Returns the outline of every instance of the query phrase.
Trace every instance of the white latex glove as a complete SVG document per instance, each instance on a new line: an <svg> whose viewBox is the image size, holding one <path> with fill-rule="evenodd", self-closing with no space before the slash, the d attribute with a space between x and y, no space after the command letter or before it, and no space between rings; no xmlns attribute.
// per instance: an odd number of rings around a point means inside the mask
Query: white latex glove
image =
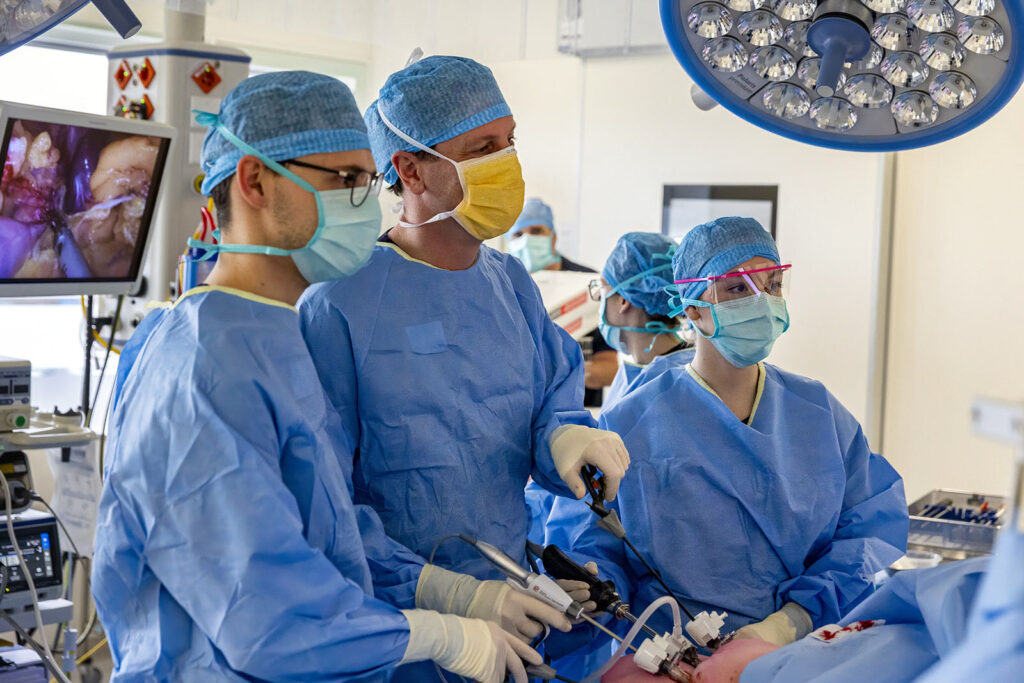
<svg viewBox="0 0 1024 683"><path fill-rule="evenodd" d="M734 639L755 638L780 646L785 646L807 635L812 629L812 622L811 618L805 609L799 605L791 602L784 605L782 609L769 615L766 619L745 626L736 631Z"/></svg>
<svg viewBox="0 0 1024 683"><path fill-rule="evenodd" d="M499 624L507 631L528 642L542 633L544 623L563 631L569 631L572 627L567 617L556 609L533 597L514 590L502 581L480 581L470 576L449 571L431 564L426 564L418 581L415 599L416 607L460 616L488 620Z"/></svg>
<svg viewBox="0 0 1024 683"><path fill-rule="evenodd" d="M530 595L514 590L506 583L498 581L482 581L478 587L465 615L470 618L482 619L500 624L503 629L527 643L543 633L545 623L564 632L571 631L571 624L567 616L555 608Z"/></svg>
<svg viewBox="0 0 1024 683"><path fill-rule="evenodd" d="M401 664L431 659L447 671L485 683L502 683L508 672L515 683L528 683L523 659L530 664L541 664L543 660L539 654L500 628L497 624L424 610L402 610L410 625L409 643Z"/></svg>
<svg viewBox="0 0 1024 683"><path fill-rule="evenodd" d="M560 477L580 500L586 495L586 487L580 474L581 468L585 465L593 465L601 471L605 478L607 500L615 500L620 482L629 466L630 458L620 436L613 432L577 425L566 425L557 429L552 436L550 445L553 460Z"/></svg>
<svg viewBox="0 0 1024 683"><path fill-rule="evenodd" d="M580 603L586 613L593 614L596 609L596 603L590 600L590 587L586 582L571 580L556 580L557 585L568 594L575 601ZM583 566L586 570L596 577L598 574L598 568L595 562L588 562Z"/></svg>

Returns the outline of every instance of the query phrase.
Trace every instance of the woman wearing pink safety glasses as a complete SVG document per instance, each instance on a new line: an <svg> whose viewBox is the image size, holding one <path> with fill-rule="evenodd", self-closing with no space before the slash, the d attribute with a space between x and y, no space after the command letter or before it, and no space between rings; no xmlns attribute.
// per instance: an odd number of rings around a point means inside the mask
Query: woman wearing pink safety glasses
<svg viewBox="0 0 1024 683"><path fill-rule="evenodd" d="M671 314L694 328L697 348L691 364L671 369L625 396L601 417L601 427L620 433L633 460L614 504L632 543L646 556L691 614L703 610L726 611L725 631L784 645L804 636L814 628L836 622L874 590L873 576L906 552L908 513L901 478L883 457L872 452L858 422L821 383L764 363L773 345L790 324L785 296L789 265L781 260L773 237L754 219L727 217L696 227L685 236L672 261L675 292ZM575 552L597 562L602 575L613 580L637 613L666 592L620 540L594 526L592 516L575 501L558 501L548 524L562 527ZM669 629L667 612L651 624L659 633Z"/></svg>

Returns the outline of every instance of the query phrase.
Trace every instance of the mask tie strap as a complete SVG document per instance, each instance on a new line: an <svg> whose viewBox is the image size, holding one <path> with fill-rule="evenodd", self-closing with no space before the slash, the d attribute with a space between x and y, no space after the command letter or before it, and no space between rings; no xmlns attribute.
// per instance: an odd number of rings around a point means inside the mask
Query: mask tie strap
<svg viewBox="0 0 1024 683"><path fill-rule="evenodd" d="M376 101L376 109L382 121L394 134L407 143L425 152L447 161L457 166L456 162L444 155L422 144L403 132L389 120L383 111L380 99Z"/></svg>

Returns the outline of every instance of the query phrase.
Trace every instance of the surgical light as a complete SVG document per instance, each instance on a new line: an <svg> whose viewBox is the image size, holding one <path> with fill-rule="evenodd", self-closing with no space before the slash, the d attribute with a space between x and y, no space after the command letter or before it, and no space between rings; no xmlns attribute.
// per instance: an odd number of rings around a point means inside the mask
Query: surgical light
<svg viewBox="0 0 1024 683"><path fill-rule="evenodd" d="M955 19L955 14L952 7L943 0L909 0L906 9L907 15L915 26L924 31L933 33L947 30L953 26Z"/></svg>
<svg viewBox="0 0 1024 683"><path fill-rule="evenodd" d="M844 93L849 102L859 107L873 109L887 106L891 101L894 95L894 88L878 76L873 74L861 74L851 78L844 88Z"/></svg>
<svg viewBox="0 0 1024 683"><path fill-rule="evenodd" d="M819 81L821 62L821 58L807 58L802 61L798 69L798 78L809 90L814 91ZM846 80L846 75L841 73L838 80L837 89L842 88ZM825 96L832 96L834 92L826 92L818 91L818 94Z"/></svg>
<svg viewBox="0 0 1024 683"><path fill-rule="evenodd" d="M704 0L660 0L663 27L674 55L696 83L695 97L712 106L715 101L748 121L783 136L821 146L861 151L887 151L915 148L953 138L981 124L1006 105L1024 82L1024 50L1016 44L1024 23L1024 0Z"/></svg>
<svg viewBox="0 0 1024 683"><path fill-rule="evenodd" d="M8 52L38 37L90 3L90 0L0 0L0 55ZM141 27L141 23L124 0L91 0L104 17L124 39L136 34Z"/></svg>
<svg viewBox="0 0 1024 683"><path fill-rule="evenodd" d="M754 46L769 46L779 41L783 35L783 28L779 19L768 10L758 10L744 14L740 18L738 24L738 32L745 41Z"/></svg>
<svg viewBox="0 0 1024 683"><path fill-rule="evenodd" d="M823 97L816 100L810 107L810 117L820 129L839 132L847 131L853 128L857 122L857 114L852 105L848 102L842 99L834 97Z"/></svg>
<svg viewBox="0 0 1024 683"><path fill-rule="evenodd" d="M778 83L765 89L763 101L766 108L778 116L790 119L799 118L807 114L810 107L810 99L804 90L797 86L787 83Z"/></svg>
<svg viewBox="0 0 1024 683"><path fill-rule="evenodd" d="M934 122L938 113L938 106L927 94L917 91L908 91L896 97L891 106L891 110L895 118L901 125L909 127L928 126Z"/></svg>
<svg viewBox="0 0 1024 683"><path fill-rule="evenodd" d="M733 23L732 14L723 6L714 2L707 2L695 6L688 16L687 21L689 28L699 36L706 38L714 38L725 35L732 27Z"/></svg>
<svg viewBox="0 0 1024 683"><path fill-rule="evenodd" d="M959 68L964 62L967 50L959 43L955 37L947 34L934 34L926 37L922 42L919 52L928 66L939 71L947 71L954 68Z"/></svg>
<svg viewBox="0 0 1024 683"><path fill-rule="evenodd" d="M906 50L914 41L914 31L910 21L907 17L900 14L889 14L877 19L870 33L872 39L880 46L888 50Z"/></svg>
<svg viewBox="0 0 1024 683"><path fill-rule="evenodd" d="M790 21L795 21L809 19L814 13L816 5L816 0L775 0L773 6L777 14L783 19Z"/></svg>
<svg viewBox="0 0 1024 683"><path fill-rule="evenodd" d="M913 88L921 85L928 79L929 71L923 59L915 53L909 52L896 52L888 54L880 66L883 77L892 85L903 88Z"/></svg>
<svg viewBox="0 0 1024 683"><path fill-rule="evenodd" d="M854 62L847 62L843 65L852 72L858 72L869 71L879 66L884 56L884 50L876 44L872 43L867 54L860 59Z"/></svg>
<svg viewBox="0 0 1024 683"><path fill-rule="evenodd" d="M896 13L904 9L907 0L864 0L864 4L871 9L879 13L886 14Z"/></svg>
<svg viewBox="0 0 1024 683"><path fill-rule="evenodd" d="M966 76L952 71L939 74L931 84L929 92L933 100L940 106L949 109L962 109L971 105L975 100L977 91L975 84Z"/></svg>
<svg viewBox="0 0 1024 683"><path fill-rule="evenodd" d="M712 69L731 73L742 70L747 63L748 56L745 50L738 40L729 36L723 36L709 41L703 46L702 56L706 64Z"/></svg>
<svg viewBox="0 0 1024 683"><path fill-rule="evenodd" d="M1005 38L1002 28L993 20L987 17L967 17L957 27L957 36L967 49L980 55L987 55L994 54L1000 51L1004 44Z"/></svg>
<svg viewBox="0 0 1024 683"><path fill-rule="evenodd" d="M747 12L756 9L758 9L765 5L766 0L728 0L727 4L729 8L737 12Z"/></svg>
<svg viewBox="0 0 1024 683"><path fill-rule="evenodd" d="M985 16L991 13L995 7L996 0L960 0L954 4L956 10L966 15L973 16Z"/></svg>
<svg viewBox="0 0 1024 683"><path fill-rule="evenodd" d="M797 68L796 62L790 54L782 48L774 46L760 47L753 52L750 58L751 67L760 77L770 81L785 81L792 77Z"/></svg>
<svg viewBox="0 0 1024 683"><path fill-rule="evenodd" d="M811 23L804 21L802 22L795 22L786 27L783 39L786 46L795 54L810 57L817 56L807 43L806 36Z"/></svg>

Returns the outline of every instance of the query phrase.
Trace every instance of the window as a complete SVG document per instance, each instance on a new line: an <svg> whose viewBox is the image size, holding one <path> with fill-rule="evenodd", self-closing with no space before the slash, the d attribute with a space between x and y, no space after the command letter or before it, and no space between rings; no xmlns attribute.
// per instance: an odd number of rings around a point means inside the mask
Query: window
<svg viewBox="0 0 1024 683"><path fill-rule="evenodd" d="M0 99L21 103L100 114L106 114L106 98L108 61L104 55L25 45L0 57Z"/></svg>

